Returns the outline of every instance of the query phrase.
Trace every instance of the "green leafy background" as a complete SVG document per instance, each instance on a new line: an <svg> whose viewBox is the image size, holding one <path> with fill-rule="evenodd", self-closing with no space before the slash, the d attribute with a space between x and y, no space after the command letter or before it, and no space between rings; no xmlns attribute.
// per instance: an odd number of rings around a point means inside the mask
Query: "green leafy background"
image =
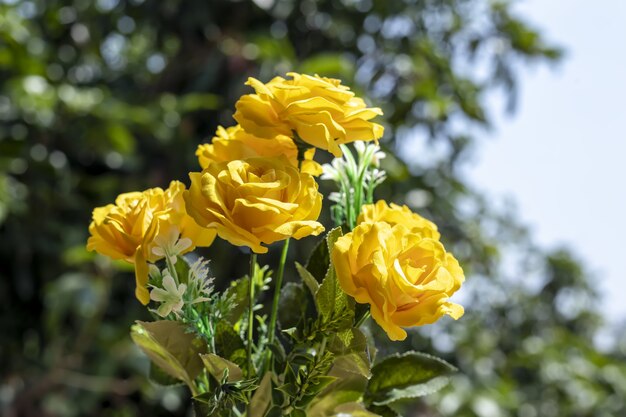
<svg viewBox="0 0 626 417"><path fill-rule="evenodd" d="M339 77L372 103L383 108L386 131L382 144L391 153L417 134L434 154L427 165L390 156L383 163L391 178L378 191L378 197L405 204L438 223L447 245L459 258L469 278L462 290L466 314L458 323L449 320L412 332L406 342L390 344L374 325L366 334L376 339L379 357L414 350L440 355L459 369L444 390L406 405L393 404L395 410L406 416L612 416L626 413L626 369L623 350L598 351L592 343L603 323L593 280L581 262L565 249L538 248L511 211L496 209L463 179L460 169L481 142L470 134L490 125L485 98L496 91L505 94L509 110L515 109L516 74L529 64L557 62L562 50L543 37L533 24L514 15L510 2L470 0L282 0L266 1L186 0L13 0L0 2L0 329L0 412L8 416L100 416L187 415L191 406L183 386L165 387L148 382L149 362L127 335L135 320L150 320L133 295L134 278L129 266L89 254L84 249L92 207L109 203L120 192L167 185L172 178L186 181L187 171L197 169L194 153L197 144L209 140L218 124L230 125L235 99L249 90L242 85L249 75L265 80L291 70ZM222 262L246 257L241 251L220 242L200 253L215 260L211 265L220 289L245 274L246 262ZM310 239L291 246L290 259L303 263L317 241ZM392 393L370 381L370 400L383 403ZM285 279L297 283L297 270L290 261ZM276 266L279 249L259 260ZM367 412L353 404L346 412L367 416ZM516 264L503 266L506 254L515 254ZM564 309L559 300L574 300L574 308Z"/></svg>

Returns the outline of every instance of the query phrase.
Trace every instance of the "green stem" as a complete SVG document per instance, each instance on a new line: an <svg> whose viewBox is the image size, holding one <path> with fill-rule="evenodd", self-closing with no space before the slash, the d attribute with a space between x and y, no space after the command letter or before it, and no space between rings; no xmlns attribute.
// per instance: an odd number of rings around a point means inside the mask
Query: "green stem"
<svg viewBox="0 0 626 417"><path fill-rule="evenodd" d="M284 274L284 270L287 257L290 239L288 237L285 241L282 251L276 278L273 301L268 332L268 345L270 345L274 342L276 329L278 310L280 295ZM270 349L269 351L266 370L271 369L273 357Z"/></svg>
<svg viewBox="0 0 626 417"><path fill-rule="evenodd" d="M249 308L248 322L247 337L247 376L249 379L252 375L252 355L253 323L254 314L253 310L254 306L254 280L256 273L256 264L257 254L253 252L250 259L250 270L248 294Z"/></svg>
<svg viewBox="0 0 626 417"><path fill-rule="evenodd" d="M369 309L359 320L355 325L356 328L359 328L367 319L371 317L371 313Z"/></svg>
<svg viewBox="0 0 626 417"><path fill-rule="evenodd" d="M167 269L169 270L170 274L178 286L180 283L179 278L177 274L177 272L173 263L171 262L169 253L166 253L166 257L165 255Z"/></svg>

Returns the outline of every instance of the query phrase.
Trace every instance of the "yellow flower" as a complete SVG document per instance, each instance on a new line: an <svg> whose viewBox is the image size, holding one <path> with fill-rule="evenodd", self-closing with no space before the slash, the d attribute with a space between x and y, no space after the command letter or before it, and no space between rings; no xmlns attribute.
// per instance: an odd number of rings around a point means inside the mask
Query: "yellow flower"
<svg viewBox="0 0 626 417"><path fill-rule="evenodd" d="M90 236L87 243L87 248L114 259L120 259L135 264L136 286L136 297L144 304L149 303L149 293L147 289L148 275L148 262L155 262L163 257L168 247L180 248L180 254L187 252L198 246L209 246L215 238L215 231L205 229L198 226L186 213L182 194L186 187L181 182L172 181L168 189L154 188L141 192L132 192L119 195L114 204L94 209L92 222L89 227Z"/></svg>
<svg viewBox="0 0 626 417"><path fill-rule="evenodd" d="M248 246L256 253L265 253L268 249L261 244L269 244L292 237L298 239L311 235L317 235L325 229L316 221L320 213L322 201L317 184L311 175L301 172L284 157L252 158L212 164L202 171L190 173L191 185L188 191L184 193L187 211L200 226L216 229L219 236L237 246Z"/></svg>
<svg viewBox="0 0 626 417"><path fill-rule="evenodd" d="M406 205L400 206L393 203L389 206L384 200L380 200L376 203L362 206L360 215L357 220L357 225L366 222L373 223L383 221L393 226L399 224L408 228L414 233L416 233L423 237L439 240L440 236L436 225L432 222L417 214L412 212Z"/></svg>
<svg viewBox="0 0 626 417"><path fill-rule="evenodd" d="M296 145L290 137L280 135L270 139L262 139L246 132L240 126L236 125L228 128L218 127L216 135L212 140L211 144L202 144L198 146L196 153L200 165L204 170L209 164L257 157L265 157L285 155L294 166L298 166L297 156L298 152ZM301 171L318 177L322 172L321 166L313 160L315 149L311 148L305 152Z"/></svg>
<svg viewBox="0 0 626 417"><path fill-rule="evenodd" d="M243 96L236 104L235 118L245 131L256 136L269 139L281 135L292 137L296 133L300 139L314 147L327 150L337 156L342 154L339 145L359 140L367 141L376 140L383 135L383 126L369 121L378 115L382 115L380 108L367 108L365 102L354 95L347 86L342 85L340 80L322 77L288 73L293 79L287 80L278 76L266 84L250 77L246 84L252 86L256 93Z"/></svg>
<svg viewBox="0 0 626 417"><path fill-rule="evenodd" d="M410 228L416 219L399 206L387 207L389 222L379 217L376 222L362 221L352 232L340 237L334 245L331 257L343 290L358 302L370 304L372 317L387 333L391 340L404 340L407 334L403 327L419 326L433 323L445 314L457 319L463 315L464 311L462 306L449 301L449 297L459 289L464 279L463 272L454 256L447 252L437 238L425 236L433 232L431 226ZM404 217L408 220L407 225L395 222ZM365 209L376 211L372 206Z"/></svg>

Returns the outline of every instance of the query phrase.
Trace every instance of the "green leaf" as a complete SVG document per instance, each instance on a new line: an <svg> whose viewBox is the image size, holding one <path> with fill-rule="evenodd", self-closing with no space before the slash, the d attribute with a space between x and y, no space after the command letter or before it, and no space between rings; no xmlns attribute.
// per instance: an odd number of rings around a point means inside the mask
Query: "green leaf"
<svg viewBox="0 0 626 417"><path fill-rule="evenodd" d="M332 336L329 340L327 349L335 355L332 366L327 375L336 378L314 401L307 411L311 417L322 417L335 415L337 407L343 404L350 403L354 404L360 400L366 388L370 374L370 363L367 351L367 339L359 329L349 329Z"/></svg>
<svg viewBox="0 0 626 417"><path fill-rule="evenodd" d="M190 266L186 259L182 256L178 256L174 268L176 271L178 278L181 283L187 284L189 276Z"/></svg>
<svg viewBox="0 0 626 417"><path fill-rule="evenodd" d="M232 282L230 287L225 292L225 298L233 300L234 306L228 313L225 318L229 322L234 325L240 320L247 308L247 295L249 278L247 276Z"/></svg>
<svg viewBox="0 0 626 417"><path fill-rule="evenodd" d="M326 275L330 265L330 255L326 238L321 238L312 252L305 266L306 270L315 278L318 283L321 283Z"/></svg>
<svg viewBox="0 0 626 417"><path fill-rule="evenodd" d="M245 362L245 346L239 334L236 332L231 324L225 320L221 320L215 327L215 337L214 341L216 354L229 360L241 366ZM244 362L240 362L243 353Z"/></svg>
<svg viewBox="0 0 626 417"><path fill-rule="evenodd" d="M371 412L367 410L363 404L356 402L351 402L349 403L345 403L338 406L333 410L334 412L333 416L336 417L380 417L379 415Z"/></svg>
<svg viewBox="0 0 626 417"><path fill-rule="evenodd" d="M198 396L194 397L193 402L193 407L194 413L196 417L202 417L209 416L212 411L212 407L208 404L212 404L212 398L208 397L209 393L205 393Z"/></svg>
<svg viewBox="0 0 626 417"><path fill-rule="evenodd" d="M353 322L354 312L353 304L347 295L342 289L337 278L334 267L331 265L327 272L323 281L315 295L315 299L318 313L323 323L327 323L335 321L336 330L341 330L351 327ZM341 228L338 227L330 231L326 237L329 252L331 251L336 240L342 235Z"/></svg>
<svg viewBox="0 0 626 417"><path fill-rule="evenodd" d="M456 371L455 367L443 360L427 354L416 352L408 352L401 355L395 355L384 359L372 368L372 376L369 382L364 396L367 403L371 403L375 405L385 405L401 399L418 397L432 393L440 389L448 383L447 375Z"/></svg>
<svg viewBox="0 0 626 417"><path fill-rule="evenodd" d="M159 367L167 374L190 385L203 369L202 362L199 355L207 351L207 347L203 340L192 333L188 333L185 325L175 321L162 320L154 322L139 322L131 327L131 337L136 345Z"/></svg>
<svg viewBox="0 0 626 417"><path fill-rule="evenodd" d="M357 328L352 328L347 330L337 333L330 339L328 347L329 351L335 354L335 361L333 365L334 375L341 377L345 376L350 373L361 375L367 379L372 375L370 371L371 365L368 350L367 340L364 334Z"/></svg>
<svg viewBox="0 0 626 417"><path fill-rule="evenodd" d="M225 375L227 374L226 378L226 382L230 383L242 380L243 378L243 372L236 364L225 359L217 355L210 353L204 355L200 355L202 361L209 374L213 376L218 383L222 383Z"/></svg>
<svg viewBox="0 0 626 417"><path fill-rule="evenodd" d="M328 253L332 252L333 247L336 241L343 235L341 227L337 227L328 232L328 233L326 237L326 241L328 248Z"/></svg>
<svg viewBox="0 0 626 417"><path fill-rule="evenodd" d="M164 386L171 386L178 385L182 384L181 381L171 376L164 371L158 366L153 363L155 362L150 362L149 375L149 379L153 382L159 385Z"/></svg>
<svg viewBox="0 0 626 417"><path fill-rule="evenodd" d="M316 279L307 269L297 262L295 262L296 269L299 275L304 283L308 288L314 297L317 292L320 285Z"/></svg>
<svg viewBox="0 0 626 417"><path fill-rule="evenodd" d="M380 406L372 405L368 407L368 410L374 413L378 416L383 417L401 417L398 413L389 407L387 406Z"/></svg>
<svg viewBox="0 0 626 417"><path fill-rule="evenodd" d="M248 408L248 417L264 417L272 403L272 373L267 371L261 380L260 384L251 399Z"/></svg>
<svg viewBox="0 0 626 417"><path fill-rule="evenodd" d="M281 291L279 304L280 308L278 312L278 319L282 329L287 329L296 326L302 318L306 316L307 306L307 296L302 284L290 282L283 286Z"/></svg>

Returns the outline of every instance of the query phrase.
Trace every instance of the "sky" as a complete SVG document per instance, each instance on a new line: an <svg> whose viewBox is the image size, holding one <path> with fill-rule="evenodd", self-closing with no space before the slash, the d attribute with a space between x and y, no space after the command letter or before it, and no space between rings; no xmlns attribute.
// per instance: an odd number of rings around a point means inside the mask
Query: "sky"
<svg viewBox="0 0 626 417"><path fill-rule="evenodd" d="M579 0L526 0L517 4L515 9L541 31L547 39L564 47L567 52L563 62L554 68L543 65L528 68L520 67L520 94L516 113L508 117L497 100L493 100L492 111L496 121L494 130L486 136L471 166L466 171L475 186L494 196L510 196L516 201L522 221L529 225L537 242L548 248L565 243L585 262L604 297L603 311L611 322L626 321L626 150L626 2L622 0L602 0L594 2Z"/></svg>

